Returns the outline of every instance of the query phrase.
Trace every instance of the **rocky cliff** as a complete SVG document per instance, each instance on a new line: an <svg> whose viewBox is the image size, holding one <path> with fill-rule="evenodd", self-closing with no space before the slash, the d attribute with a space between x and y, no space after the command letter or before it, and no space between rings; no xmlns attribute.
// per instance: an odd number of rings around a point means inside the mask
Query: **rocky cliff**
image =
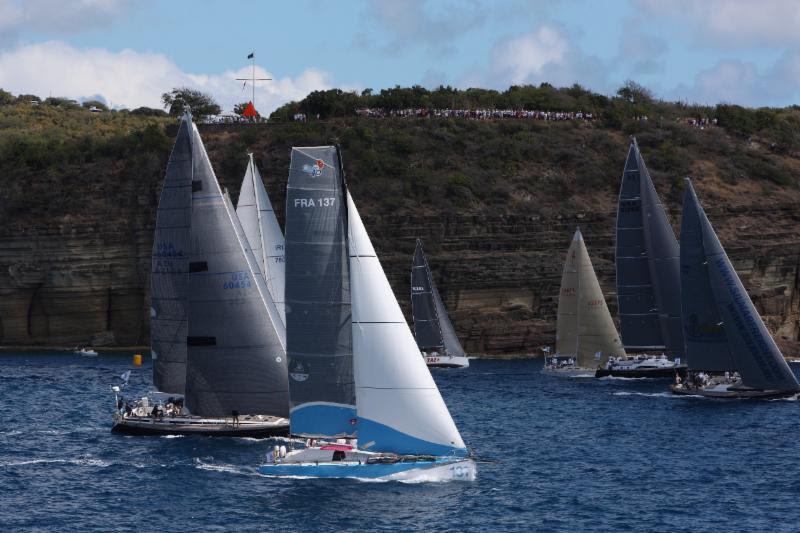
<svg viewBox="0 0 800 533"><path fill-rule="evenodd" d="M341 142L349 185L401 305L408 310L409 270L415 239L421 237L435 278L467 352L491 354L538 353L541 346L554 343L556 306L563 258L575 228L580 225L611 310L615 309L613 242L616 193L630 133L590 124L449 120L342 119L314 124L203 126L201 132L220 181L236 199L248 152L253 151L280 219L290 146ZM41 165L18 158L0 165L4 196L0 205L0 345L67 345L89 342L98 345L147 345L149 261L155 210L175 124L161 119L128 124L127 144L89 158L73 155ZM800 265L800 197L796 177L800 160L788 154L774 154L755 140L731 136L720 127L703 130L682 124L638 128L639 144L675 227L680 219L681 177L693 175L698 194L745 285L770 328L789 353L797 353L800 318L798 280ZM68 145L88 142L77 133ZM769 180L771 172L791 179Z"/></svg>

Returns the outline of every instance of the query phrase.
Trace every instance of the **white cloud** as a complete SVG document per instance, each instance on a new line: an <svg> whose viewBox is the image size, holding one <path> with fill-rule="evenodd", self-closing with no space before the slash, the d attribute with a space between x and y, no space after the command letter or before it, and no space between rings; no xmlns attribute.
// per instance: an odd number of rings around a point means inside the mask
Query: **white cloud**
<svg viewBox="0 0 800 533"><path fill-rule="evenodd" d="M511 84L531 83L535 84L546 82L558 86L567 86L577 83L589 86L597 90L607 90L606 69L598 58L586 54L573 44L565 30L560 26L552 24L541 24L532 31L521 36L506 38L495 43L490 53L490 84L496 87Z"/></svg>
<svg viewBox="0 0 800 533"><path fill-rule="evenodd" d="M210 93L226 111L231 110L234 104L249 100L251 96L250 87L242 91L242 82L237 82L234 78L247 78L252 74L249 68L215 74L186 73L163 54L130 51L112 52L102 49L78 49L60 41L49 42L20 46L14 49L0 52L0 87L15 94L25 93L29 94L61 96L77 99L99 95L116 107L136 108L140 106L161 107L160 96L174 87L186 86ZM294 78L277 78L258 66L255 77L274 78L274 81L259 82L256 92L256 106L262 114L267 114L283 103L302 98L313 90L331 88L331 76L327 72L310 67Z"/></svg>
<svg viewBox="0 0 800 533"><path fill-rule="evenodd" d="M729 49L751 46L783 46L800 44L800 3L796 0L674 0L667 2L660 0L634 0L633 4L641 10L645 19L656 20L663 18L671 19L690 31L698 42Z"/></svg>
<svg viewBox="0 0 800 533"><path fill-rule="evenodd" d="M724 102L750 106L785 106L794 103L800 96L800 50L794 49L784 53L773 65L760 69L756 64L735 59L726 59L719 61L716 65L697 74L692 85L680 85L670 93L672 98L711 105Z"/></svg>

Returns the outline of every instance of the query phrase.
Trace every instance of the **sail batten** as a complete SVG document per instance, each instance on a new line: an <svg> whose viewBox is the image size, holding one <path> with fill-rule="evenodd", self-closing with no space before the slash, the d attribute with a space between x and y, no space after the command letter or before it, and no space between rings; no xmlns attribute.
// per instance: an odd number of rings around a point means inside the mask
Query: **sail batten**
<svg viewBox="0 0 800 533"><path fill-rule="evenodd" d="M193 183L191 254L189 258L186 405L193 414L204 416L229 416L235 411L243 414L288 415L288 392L285 350L285 335L277 308L272 300L261 276L257 262L228 195L221 190L197 130L193 126Z"/></svg>
<svg viewBox="0 0 800 533"><path fill-rule="evenodd" d="M680 356L683 351L683 336L680 324L680 283L678 243L634 138L629 149L619 193L616 232L616 252L617 294L622 338L626 349L661 349L671 356Z"/></svg>
<svg viewBox="0 0 800 533"><path fill-rule="evenodd" d="M752 303L699 202L690 180L687 179L684 197L683 218L681 228L681 265L683 326L686 342L686 354L691 370L724 371L739 371L743 386L763 390L800 390L800 386Z"/></svg>

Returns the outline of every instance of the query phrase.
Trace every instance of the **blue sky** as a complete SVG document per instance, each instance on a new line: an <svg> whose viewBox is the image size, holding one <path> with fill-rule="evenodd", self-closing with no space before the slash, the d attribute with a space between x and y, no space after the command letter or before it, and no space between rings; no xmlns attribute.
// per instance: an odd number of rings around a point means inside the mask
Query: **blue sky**
<svg viewBox="0 0 800 533"><path fill-rule="evenodd" d="M227 110L249 96L233 78L249 75L247 53L255 50L259 75L275 79L258 87L255 104L265 113L286 101L304 97L310 90L334 87L357 89L408 85L506 88L510 84L548 82L560 86L577 83L610 95L627 79L634 79L665 99L705 103L730 102L753 106L783 106L797 103L800 73L800 2L781 0L551 0L296 0L292 2L243 0L0 0L0 87L13 92L84 98L100 96L115 106L159 105L160 94L180 84L210 92Z"/></svg>

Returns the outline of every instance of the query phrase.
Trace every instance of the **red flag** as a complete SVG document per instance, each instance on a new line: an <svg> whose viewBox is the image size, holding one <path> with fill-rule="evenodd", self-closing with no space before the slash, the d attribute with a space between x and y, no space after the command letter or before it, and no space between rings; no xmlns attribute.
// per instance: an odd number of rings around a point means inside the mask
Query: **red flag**
<svg viewBox="0 0 800 533"><path fill-rule="evenodd" d="M254 118L258 117L258 113L255 108L252 102L248 102L248 103L242 114L245 117L250 118Z"/></svg>

